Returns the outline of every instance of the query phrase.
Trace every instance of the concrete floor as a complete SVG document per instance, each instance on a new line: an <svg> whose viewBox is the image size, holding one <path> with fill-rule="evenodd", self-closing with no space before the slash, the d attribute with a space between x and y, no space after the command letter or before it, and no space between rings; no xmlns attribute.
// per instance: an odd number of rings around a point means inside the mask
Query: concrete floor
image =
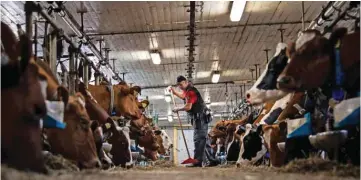
<svg viewBox="0 0 361 180"><path fill-rule="evenodd" d="M119 168L105 171L93 170L89 170L78 172L65 172L57 171L48 176L30 173L21 172L2 166L1 180L8 180L24 179L29 180L47 180L52 179L63 180L67 179L72 180L129 180L153 179L160 180L189 180L200 179L213 180L226 179L249 180L267 180L272 179L283 180L318 180L325 179L329 180L344 179L361 179L358 177L329 176L331 174L326 172L320 173L292 173L274 172L271 170L260 168L239 168L231 167L191 168L180 167L162 168L135 168L127 170Z"/></svg>

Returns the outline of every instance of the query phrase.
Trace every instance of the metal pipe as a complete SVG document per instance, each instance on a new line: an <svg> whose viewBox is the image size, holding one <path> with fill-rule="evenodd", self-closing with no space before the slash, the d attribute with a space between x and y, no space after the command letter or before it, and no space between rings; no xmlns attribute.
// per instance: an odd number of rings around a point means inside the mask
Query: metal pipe
<svg viewBox="0 0 361 180"><path fill-rule="evenodd" d="M264 49L263 51L267 52L266 53L266 64L268 64L269 59L268 55L268 51L270 51L270 49Z"/></svg>
<svg viewBox="0 0 361 180"><path fill-rule="evenodd" d="M243 84L243 89L244 89L243 91L245 94L246 90L246 84Z"/></svg>
<svg viewBox="0 0 361 180"><path fill-rule="evenodd" d="M197 83L193 83L193 85L212 85L227 84L234 84L234 81L223 81L225 82L211 83L213 82ZM154 86L150 86L140 87L143 89L152 89L165 88L169 86L177 86L174 84L170 84L172 85L164 85Z"/></svg>
<svg viewBox="0 0 361 180"><path fill-rule="evenodd" d="M37 45L38 43L37 38L38 34L37 21L34 21L34 42L33 40L34 44L34 48L35 54L34 52L35 59L34 57L35 61L37 59L37 55L38 51L37 53L38 49Z"/></svg>
<svg viewBox="0 0 361 180"><path fill-rule="evenodd" d="M235 25L216 26L206 27L202 27L196 28L199 30L207 30L218 29L235 28L249 26L247 27L260 26L270 26L287 25L302 24L302 21L292 21L288 22L280 22L260 23L243 24ZM188 31L188 29L186 28L180 28L176 29L172 29L154 30L150 32L148 31L129 31L121 32L117 31L111 32L91 33L86 34L90 37L93 36L103 36L122 35L142 34L149 33L153 33L172 32L177 32ZM303 23L310 23L313 21L306 21Z"/></svg>
<svg viewBox="0 0 361 180"><path fill-rule="evenodd" d="M95 85L99 85L100 84L99 79L100 81L100 77L99 76L95 76Z"/></svg>
<svg viewBox="0 0 361 180"><path fill-rule="evenodd" d="M240 91L241 95L241 100L243 97L243 89L241 84L240 87L241 93Z"/></svg>
<svg viewBox="0 0 361 180"><path fill-rule="evenodd" d="M89 67L87 62L85 61L84 60L83 69L84 67L83 74L83 79L85 87L88 88L88 80L89 82L88 75Z"/></svg>
<svg viewBox="0 0 361 180"><path fill-rule="evenodd" d="M76 72L75 65L75 48L71 46L69 46L68 51L70 55L69 64L69 92L71 95L75 94L75 76Z"/></svg>
<svg viewBox="0 0 361 180"><path fill-rule="evenodd" d="M105 59L101 56L101 55L99 51L95 46L90 40L89 36L85 33L84 32L80 32L80 35L81 33L83 39L85 39L87 44L88 44L88 48L96 55L100 62L101 61ZM65 7L66 6L62 5L58 8L61 8L67 15L67 16L71 22L79 32L80 28L81 29L80 25L78 24L76 20L72 15ZM120 79L120 77L114 72L113 72L111 68L110 70L114 75ZM92 62L91 64L94 69L96 69L95 66L94 67ZM63 17L64 21L66 21L66 18Z"/></svg>
<svg viewBox="0 0 361 180"><path fill-rule="evenodd" d="M307 29L314 29L318 26L324 23L326 21L322 19L322 15L324 16L328 16L332 14L335 10L333 7L340 8L347 1L337 1L335 2L329 2L326 6L323 11L321 11L319 15L311 22Z"/></svg>
<svg viewBox="0 0 361 180"><path fill-rule="evenodd" d="M53 29L49 37L50 40L49 45L49 66L52 72L55 74L57 73L57 67L56 69L57 59L57 34L55 33L56 31L57 30Z"/></svg>
<svg viewBox="0 0 361 180"><path fill-rule="evenodd" d="M52 26L53 27L59 32L63 32L61 29L57 24L38 3L32 1L28 1L25 3L33 3L37 10L44 19L49 22ZM103 75L103 72L99 71L91 60L87 57L85 53L81 51L79 51L79 53L85 60L85 61L89 62L93 69L97 72L98 72ZM72 41L68 35L64 34L62 34L64 39L68 44L69 42L70 47L77 49L77 45L73 42Z"/></svg>
<svg viewBox="0 0 361 180"><path fill-rule="evenodd" d="M281 34L280 35L282 44L284 42L283 31L284 33L285 29L281 28L279 29L277 30L279 30Z"/></svg>
<svg viewBox="0 0 361 180"><path fill-rule="evenodd" d="M33 34L32 32L33 30L32 25L33 27L33 20L32 16L33 12L33 8L34 8L32 4L27 2L26 2L24 6L25 12L25 19L26 25L25 30L28 38L31 38Z"/></svg>
<svg viewBox="0 0 361 180"><path fill-rule="evenodd" d="M238 95L237 91L235 94L235 98L236 106L238 105L238 100L237 93Z"/></svg>
<svg viewBox="0 0 361 180"><path fill-rule="evenodd" d="M68 55L62 55L60 58L62 59L71 57ZM84 54L89 57L94 57L94 54L88 53ZM37 58L41 59L44 59L44 56L40 56Z"/></svg>
<svg viewBox="0 0 361 180"><path fill-rule="evenodd" d="M305 26L304 19L305 21L304 17L305 13L304 12L304 1L301 2L302 18L302 30L305 30Z"/></svg>

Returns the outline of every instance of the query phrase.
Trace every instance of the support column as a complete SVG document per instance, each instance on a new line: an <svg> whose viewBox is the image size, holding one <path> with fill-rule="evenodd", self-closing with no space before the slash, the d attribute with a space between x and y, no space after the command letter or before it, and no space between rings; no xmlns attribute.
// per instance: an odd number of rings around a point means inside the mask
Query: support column
<svg viewBox="0 0 361 180"><path fill-rule="evenodd" d="M99 75L96 71L94 74L95 80L95 85L99 85L100 83L100 73Z"/></svg>
<svg viewBox="0 0 361 180"><path fill-rule="evenodd" d="M70 95L76 94L75 93L75 81L76 83L75 78L76 73L75 62L75 49L73 49L70 45L68 49L69 55L69 72L70 70L69 75L69 91Z"/></svg>
<svg viewBox="0 0 361 180"><path fill-rule="evenodd" d="M83 64L83 69L84 67L83 72L83 81L86 88L88 88L88 81L89 83L88 74L89 69L88 66L89 66L87 60L86 62L83 58L84 63Z"/></svg>
<svg viewBox="0 0 361 180"><path fill-rule="evenodd" d="M49 66L52 72L55 74L57 73L57 67L56 69L57 59L57 34L56 29L55 29L52 27L50 27L50 31L51 33L49 37ZM54 15L53 17L54 21L56 18Z"/></svg>

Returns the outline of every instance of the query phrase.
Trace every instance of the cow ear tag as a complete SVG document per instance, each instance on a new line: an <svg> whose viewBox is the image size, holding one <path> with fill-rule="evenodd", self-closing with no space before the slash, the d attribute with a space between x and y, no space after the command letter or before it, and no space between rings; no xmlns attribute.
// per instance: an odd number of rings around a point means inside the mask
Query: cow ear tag
<svg viewBox="0 0 361 180"><path fill-rule="evenodd" d="M106 123L105 125L106 129L108 129L112 126L111 125L110 123Z"/></svg>

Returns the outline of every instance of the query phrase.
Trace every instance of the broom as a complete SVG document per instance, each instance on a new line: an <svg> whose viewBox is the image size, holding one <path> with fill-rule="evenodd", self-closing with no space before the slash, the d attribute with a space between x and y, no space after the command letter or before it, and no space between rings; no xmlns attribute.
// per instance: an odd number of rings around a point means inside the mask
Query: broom
<svg viewBox="0 0 361 180"><path fill-rule="evenodd" d="M180 126L183 138L187 152L188 155L188 159L184 160L181 164L195 164L199 161L198 160L191 158L187 143L185 137L181 121L178 111L176 112L177 116ZM171 97L173 102L174 107L176 106L173 93L171 93Z"/></svg>

